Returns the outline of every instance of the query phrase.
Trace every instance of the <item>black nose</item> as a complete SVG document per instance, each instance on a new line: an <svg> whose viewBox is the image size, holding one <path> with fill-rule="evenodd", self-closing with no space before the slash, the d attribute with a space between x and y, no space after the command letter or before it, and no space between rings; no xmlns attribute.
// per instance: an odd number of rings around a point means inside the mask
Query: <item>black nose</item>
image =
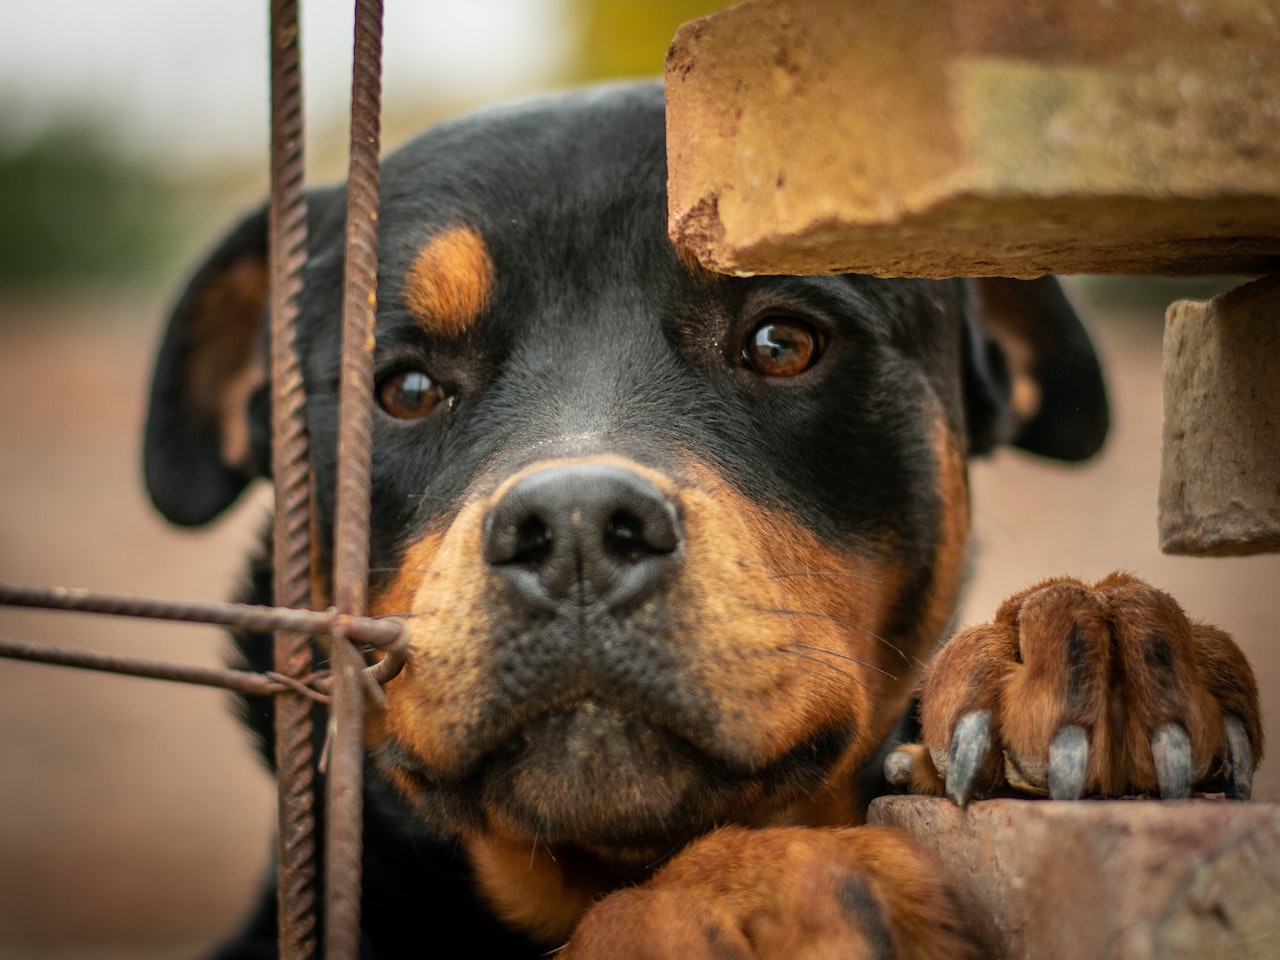
<svg viewBox="0 0 1280 960"><path fill-rule="evenodd" d="M518 594L536 607L549 608L564 600L604 604L612 610L643 599L652 593L682 542L675 508L650 480L631 470L616 464L579 463L545 468L524 477L511 487L486 518L484 542L485 561L514 585Z"/></svg>

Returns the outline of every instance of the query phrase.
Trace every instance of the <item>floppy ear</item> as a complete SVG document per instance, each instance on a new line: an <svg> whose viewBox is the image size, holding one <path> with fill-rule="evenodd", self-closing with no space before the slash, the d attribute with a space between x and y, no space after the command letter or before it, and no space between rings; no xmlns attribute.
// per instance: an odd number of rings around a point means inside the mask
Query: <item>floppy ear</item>
<svg viewBox="0 0 1280 960"><path fill-rule="evenodd" d="M970 281L970 317L965 362L965 396L972 453L986 453L1001 443L1009 443L1035 454L1067 461L1085 460L1101 448L1109 427L1109 408L1101 369L1091 340L1055 278L1047 277L1029 281L989 278Z"/></svg>
<svg viewBox="0 0 1280 960"><path fill-rule="evenodd" d="M148 490L158 510L174 523L191 526L207 523L229 506L253 477L265 475L269 468L270 421L268 396L267 321L268 296L267 217L264 207L237 225L197 271L171 313L154 372L144 446L144 470Z"/></svg>

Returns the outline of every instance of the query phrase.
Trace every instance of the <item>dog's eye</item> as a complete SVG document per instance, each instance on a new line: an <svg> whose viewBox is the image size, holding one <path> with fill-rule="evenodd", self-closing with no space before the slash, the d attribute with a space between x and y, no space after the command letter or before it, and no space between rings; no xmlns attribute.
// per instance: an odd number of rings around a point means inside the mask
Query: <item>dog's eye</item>
<svg viewBox="0 0 1280 960"><path fill-rule="evenodd" d="M742 358L748 367L760 374L772 377L791 377L806 371L819 359L824 346L824 340L820 333L804 321L787 317L773 317L757 324L751 332L743 349Z"/></svg>
<svg viewBox="0 0 1280 960"><path fill-rule="evenodd" d="M377 395L380 406L390 415L399 419L417 419L430 414L444 397L444 391L422 371L409 369L395 373L382 380L377 388Z"/></svg>

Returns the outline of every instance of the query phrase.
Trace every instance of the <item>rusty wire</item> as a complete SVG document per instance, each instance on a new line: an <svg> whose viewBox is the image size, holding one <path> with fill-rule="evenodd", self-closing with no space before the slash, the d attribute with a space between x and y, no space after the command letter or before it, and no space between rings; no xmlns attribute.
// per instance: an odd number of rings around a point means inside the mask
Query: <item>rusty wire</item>
<svg viewBox="0 0 1280 960"><path fill-rule="evenodd" d="M393 618L352 617L333 611L296 610L263 605L213 601L172 600L74 588L21 586L0 583L0 604L32 608L83 612L190 623L201 623L261 632L285 629L316 636L331 634L338 623L350 639L377 649L390 651L404 648L404 622Z"/></svg>
<svg viewBox="0 0 1280 960"><path fill-rule="evenodd" d="M0 605L101 614L222 626L253 632L285 630L302 635L332 635L341 629L347 637L377 650L382 657L363 671L363 683L377 702L381 702L381 685L395 678L408 660L409 649L406 624L397 618L366 618L341 615L334 608L324 612L215 601L181 601L58 587L30 587L0 583ZM52 645L0 639L0 659L13 659L226 688L249 694L273 695L292 691L308 699L326 704L330 702L331 672L324 670L292 675L200 667L142 658L107 655Z"/></svg>
<svg viewBox="0 0 1280 960"><path fill-rule="evenodd" d="M377 285L382 14L381 0L356 0L344 278L342 362L339 385L339 421L333 574L335 605L341 614L360 616L366 612L369 563L373 354ZM331 960L355 960L360 954L360 892L362 876L364 660L339 629L332 637L333 700L330 711L327 786L325 893L325 954Z"/></svg>
<svg viewBox="0 0 1280 960"><path fill-rule="evenodd" d="M311 700L326 703L330 700L325 691L327 676L323 673L310 674L301 678L287 678L273 672L265 673L175 663L144 658L114 655L79 649L70 649L0 637L0 657L125 675L223 688L247 695L274 695L291 690Z"/></svg>
<svg viewBox="0 0 1280 960"><path fill-rule="evenodd" d="M299 30L297 0L271 0L270 35L271 142L269 224L272 421L272 471L275 499L273 527L273 600L279 606L304 609L311 603L311 469L305 419L305 391L297 345L297 321L307 250L307 205L304 187L305 160ZM279 628L274 631L273 656L276 673L298 683L301 688L277 694L274 703L274 755L277 784L277 889L278 953L281 960L309 960L316 954L316 781L311 700L304 694L304 680L312 671L312 641L306 633Z"/></svg>

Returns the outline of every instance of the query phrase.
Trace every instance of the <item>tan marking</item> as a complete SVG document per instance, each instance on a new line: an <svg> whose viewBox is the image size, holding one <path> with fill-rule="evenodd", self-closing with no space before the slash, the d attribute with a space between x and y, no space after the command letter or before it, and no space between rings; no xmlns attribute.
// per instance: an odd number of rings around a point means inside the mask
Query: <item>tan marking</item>
<svg viewBox="0 0 1280 960"><path fill-rule="evenodd" d="M982 306L980 322L984 332L998 344L1004 356L1010 382L1009 405L1020 427L1036 416L1042 406L1043 392L1036 370L1037 361L1044 350L1043 335L1036 327L1042 322L1036 302L1030 297L1029 288L1017 282L996 278L976 280L979 299Z"/></svg>
<svg viewBox="0 0 1280 960"><path fill-rule="evenodd" d="M580 851L564 848L550 849L544 844L509 841L489 835L468 838L463 844L476 872L479 885L488 895L497 912L509 923L530 933L535 939L548 943L562 942L569 934L583 912L604 894L613 889L643 879L641 871L603 867L600 861L586 856Z"/></svg>
<svg viewBox="0 0 1280 960"><path fill-rule="evenodd" d="M222 428L220 440L221 455L224 463L247 470L252 466L252 445L247 415L250 399L255 392L266 383L267 377L266 363L260 352L255 350L249 366L227 380L217 406L217 415Z"/></svg>
<svg viewBox="0 0 1280 960"><path fill-rule="evenodd" d="M484 564L479 539L486 506L478 500L469 503L448 530L430 530L407 550L400 564L401 572L374 598L372 608L378 615L407 615L411 627L410 658L401 675L386 686L387 703L386 730L420 757L447 773L458 773L457 752L478 717L487 682L493 671L490 647L492 628L484 612L491 607L486 601L490 575Z"/></svg>
<svg viewBox="0 0 1280 960"><path fill-rule="evenodd" d="M431 335L452 339L464 335L490 301L493 279L493 265L483 238L473 227L451 226L430 238L419 250L405 277L403 299L421 326Z"/></svg>
<svg viewBox="0 0 1280 960"><path fill-rule="evenodd" d="M248 398L266 381L268 373L260 334L268 290L268 274L265 263L255 258L236 261L205 288L192 314L188 330L187 385L194 407L218 426L222 462L235 467L248 468L251 451L247 412Z"/></svg>
<svg viewBox="0 0 1280 960"><path fill-rule="evenodd" d="M779 511L766 509L737 491L708 469L694 464L688 468L694 482L682 491L689 562L670 599L677 636L696 639L696 653L686 667L703 695L709 695L720 712L716 739L727 754L751 765L770 761L819 731L854 721L863 737L885 678L862 663L894 672L886 646L878 641L901 579L870 545L861 553L832 547Z"/></svg>
<svg viewBox="0 0 1280 960"><path fill-rule="evenodd" d="M1039 382L1029 373L1025 372L1026 367L1017 367L1011 375L1009 404L1020 424L1028 422L1040 411L1042 403L1042 392Z"/></svg>
<svg viewBox="0 0 1280 960"><path fill-rule="evenodd" d="M1029 422L1039 411L1042 401L1042 392L1035 370L1036 356L1031 343L1022 336L1017 324L994 314L984 320L985 327L999 345L1004 355L1009 378L1009 403L1019 425Z"/></svg>

